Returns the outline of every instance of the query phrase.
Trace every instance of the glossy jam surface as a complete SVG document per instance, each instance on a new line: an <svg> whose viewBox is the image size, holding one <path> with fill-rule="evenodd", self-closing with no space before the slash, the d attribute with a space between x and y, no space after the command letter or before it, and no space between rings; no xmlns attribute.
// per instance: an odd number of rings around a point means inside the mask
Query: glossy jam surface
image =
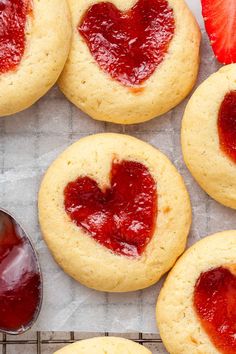
<svg viewBox="0 0 236 354"><path fill-rule="evenodd" d="M218 119L218 130L220 142L220 145L223 151L236 163L236 91L230 91L225 97L220 108Z"/></svg>
<svg viewBox="0 0 236 354"><path fill-rule="evenodd" d="M78 30L85 40L93 56L102 70L110 74L112 78L127 86L140 85L151 76L157 67L162 61L168 50L170 42L174 35L175 25L173 10L170 8L167 0L138 0L136 4L130 9L124 12L120 11L111 2L100 2L90 7L78 27Z"/></svg>
<svg viewBox="0 0 236 354"><path fill-rule="evenodd" d="M15 223L11 217L0 211L0 330L15 331L22 330L30 324L38 311L41 297L41 279L35 257L31 246L19 227Z"/></svg>
<svg viewBox="0 0 236 354"><path fill-rule="evenodd" d="M230 268L222 267L216 268L201 274L196 284L194 294L194 306L197 314L204 329L217 349L224 354L236 354L236 274L235 272L236 268L234 265L234 273Z"/></svg>
<svg viewBox="0 0 236 354"><path fill-rule="evenodd" d="M64 192L65 198L65 208L71 219L79 226L86 230L90 236L94 238L99 243L113 251L114 253L134 257L141 255L152 236L154 231L157 215L157 198L156 183L146 167L141 163L129 161L115 162L113 161L110 174L110 187L100 188L95 180L88 177L81 177L67 185Z"/></svg>
<svg viewBox="0 0 236 354"><path fill-rule="evenodd" d="M25 49L25 28L30 5L28 0L0 0L0 73L5 73L12 70L16 69L20 62L23 56Z"/></svg>

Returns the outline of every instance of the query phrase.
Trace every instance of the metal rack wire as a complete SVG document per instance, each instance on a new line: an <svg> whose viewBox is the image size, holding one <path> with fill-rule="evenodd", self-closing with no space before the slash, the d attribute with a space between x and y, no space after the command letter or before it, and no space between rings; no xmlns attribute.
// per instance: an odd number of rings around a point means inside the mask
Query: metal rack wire
<svg viewBox="0 0 236 354"><path fill-rule="evenodd" d="M17 339L12 339L12 335L10 339L4 334L2 338L2 340L0 340L0 345L2 345L2 354L10 354L11 352L9 349L11 345L25 345L29 344L31 345L35 345L37 354L41 354L43 346L49 344L60 344L65 345L76 342L79 339L75 339L75 332L71 331L69 335L68 339L42 339L41 332L37 332L36 335L36 339L24 340L26 339L20 339L20 337L14 337ZM143 333L138 333L137 338L131 339L134 341L142 345L145 344L149 344L162 343L161 339L157 336L156 338L145 338L143 337ZM105 337L110 335L109 331L104 333Z"/></svg>

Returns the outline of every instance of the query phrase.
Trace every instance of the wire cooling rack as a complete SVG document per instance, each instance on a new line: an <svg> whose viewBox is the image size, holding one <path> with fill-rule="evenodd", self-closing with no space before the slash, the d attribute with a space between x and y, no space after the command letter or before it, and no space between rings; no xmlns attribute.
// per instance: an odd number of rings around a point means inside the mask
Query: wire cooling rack
<svg viewBox="0 0 236 354"><path fill-rule="evenodd" d="M91 333L67 332L30 332L26 335L18 336L11 336L3 335L0 338L0 353L5 354L22 354L20 353L29 354L33 353L38 354L52 354L56 350L64 346L82 339L95 336L102 336L119 335L112 333L112 334L107 332L103 333ZM153 354L162 354L166 353L162 344L162 342L158 335L150 334L137 333L135 334L123 334L119 336L131 339L139 344L144 345L151 350Z"/></svg>

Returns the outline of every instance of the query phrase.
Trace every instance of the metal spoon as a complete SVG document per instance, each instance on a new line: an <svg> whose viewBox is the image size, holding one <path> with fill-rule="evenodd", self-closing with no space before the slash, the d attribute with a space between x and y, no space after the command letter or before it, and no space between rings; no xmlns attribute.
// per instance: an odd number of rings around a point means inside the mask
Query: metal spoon
<svg viewBox="0 0 236 354"><path fill-rule="evenodd" d="M21 226L11 214L0 208L0 332L16 335L21 334L30 329L37 319L41 309L43 294L43 287L42 274L37 254L30 239Z"/></svg>

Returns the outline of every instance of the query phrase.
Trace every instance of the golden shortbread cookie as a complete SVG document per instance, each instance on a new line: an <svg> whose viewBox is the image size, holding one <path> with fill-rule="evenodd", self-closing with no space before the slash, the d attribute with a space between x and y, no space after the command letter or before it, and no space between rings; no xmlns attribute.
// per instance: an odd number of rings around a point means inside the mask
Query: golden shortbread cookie
<svg viewBox="0 0 236 354"><path fill-rule="evenodd" d="M226 95L232 91L236 91L236 63L222 68L216 73L211 76L195 91L188 104L183 118L181 138L182 142L182 147L185 163L194 177L203 189L213 198L226 206L236 209L236 163L221 149L218 128L218 117L222 103Z"/></svg>
<svg viewBox="0 0 236 354"><path fill-rule="evenodd" d="M42 182L39 194L39 220L44 238L56 261L68 274L86 286L102 291L119 292L132 291L150 286L158 281L162 275L172 267L177 258L184 250L191 222L191 209L189 197L182 178L176 169L165 155L150 145L130 136L104 133L90 136L79 140L64 151L53 163L48 170ZM149 171L157 187L158 201L158 210L156 224L152 237L142 254L136 257L130 257L116 254L97 242L80 227L73 223L65 211L64 200L64 191L69 182L75 181L79 177L88 176L97 182L101 189L107 188L110 184L110 175L111 167L114 157L121 161L133 161L143 164Z"/></svg>
<svg viewBox="0 0 236 354"><path fill-rule="evenodd" d="M236 230L231 230L218 233L205 238L198 242L183 254L169 274L158 298L156 312L157 318L157 322L161 337L167 349L170 354L220 354L221 352L215 346L203 327L196 313L194 306L194 292L195 286L201 274L220 267L224 267L230 269L233 264L235 269L236 251Z"/></svg>
<svg viewBox="0 0 236 354"><path fill-rule="evenodd" d="M149 120L166 112L174 107L185 98L192 88L194 84L198 73L199 63L199 55L200 33L198 26L192 14L183 0L168 0L169 6L173 9L175 24L175 31L164 59L157 67L152 75L140 85L133 89L122 84L114 79L107 73L102 70L92 55L85 41L79 32L78 28L87 10L93 5L102 1L98 0L79 0L77 1L69 0L69 5L72 13L73 33L72 44L70 54L62 74L59 81L59 86L68 99L78 107L95 119L99 120L125 124L130 124L142 122ZM138 0L110 0L120 11L126 11L136 4Z"/></svg>
<svg viewBox="0 0 236 354"><path fill-rule="evenodd" d="M26 33L25 52L19 64L16 69L0 74L0 116L4 116L13 114L29 107L48 91L56 82L65 64L69 52L71 41L71 18L69 8L66 0L46 0L42 1L36 0L32 0L32 14L28 15L25 32Z"/></svg>
<svg viewBox="0 0 236 354"><path fill-rule="evenodd" d="M61 349L53 354L153 354L148 349L132 341L123 338L111 337L96 337L98 338L93 338L80 341L69 345Z"/></svg>

